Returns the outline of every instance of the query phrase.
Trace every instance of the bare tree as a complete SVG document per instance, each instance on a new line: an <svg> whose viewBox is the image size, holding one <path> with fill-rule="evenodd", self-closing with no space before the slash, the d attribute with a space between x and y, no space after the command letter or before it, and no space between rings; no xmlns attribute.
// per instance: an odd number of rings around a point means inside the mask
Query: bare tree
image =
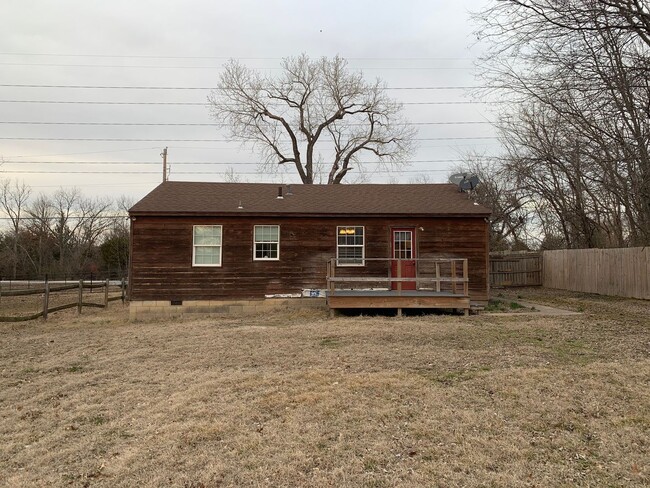
<svg viewBox="0 0 650 488"><path fill-rule="evenodd" d="M239 183L243 182L243 180L241 176L236 173L234 168L232 167L228 167L228 168L224 173L223 178L224 176L224 181L228 183Z"/></svg>
<svg viewBox="0 0 650 488"><path fill-rule="evenodd" d="M26 224L27 238L27 245L26 254L31 265L33 274L40 277L49 271L53 256L52 250L54 246L51 229L55 217L52 205L48 197L42 194L34 199L26 210L29 218Z"/></svg>
<svg viewBox="0 0 650 488"><path fill-rule="evenodd" d="M103 232L99 251L102 258L103 264L108 274L114 276L123 277L128 273L129 253L129 237L130 229L128 211L135 202L130 196L122 195L117 199L111 212L110 227Z"/></svg>
<svg viewBox="0 0 650 488"><path fill-rule="evenodd" d="M401 165L412 151L414 128L405 124L401 116L401 105L387 96L381 81L366 82L361 73L349 71L346 60L339 57L311 60L304 54L298 57L284 59L282 63L283 72L279 77L265 76L233 60L226 64L217 87L208 98L214 118L229 125L233 139L252 144L261 151L263 158L261 169L271 171L281 165L292 164L304 184L311 184L321 180L330 185L340 183L356 165L362 165L368 156L388 168Z"/></svg>
<svg viewBox="0 0 650 488"><path fill-rule="evenodd" d="M650 81L649 5L647 1L629 0L587 0L579 1L541 0L498 0L478 16L484 26L479 35L492 43L485 61L484 80L489 93L502 94L503 107L499 127L506 150L503 171L526 191L529 201L534 202L538 224L556 244L560 238L568 248L650 244Z"/></svg>
<svg viewBox="0 0 650 488"><path fill-rule="evenodd" d="M432 183L432 179L430 175L425 173L419 173L409 179L409 183L412 184L428 184Z"/></svg>
<svg viewBox="0 0 650 488"><path fill-rule="evenodd" d="M83 270L90 259L94 258L93 253L103 236L105 236L115 219L106 213L112 208L112 202L106 198L93 198L83 197L79 199L77 209L75 220L79 222L77 229L75 252L77 258L76 263L79 270Z"/></svg>
<svg viewBox="0 0 650 488"><path fill-rule="evenodd" d="M20 183L16 181L12 184L11 180L4 180L0 186L0 205L10 220L12 235L12 277L15 279L17 275L17 269L19 258L19 240L21 225L21 221L25 207L31 194L31 189L26 186L24 182Z"/></svg>
<svg viewBox="0 0 650 488"><path fill-rule="evenodd" d="M50 229L56 243L58 259L58 272L65 274L69 273L68 263L68 259L71 255L72 248L77 244L77 229L83 224L81 220L75 218L82 196L79 188L71 188L67 190L61 188L53 194L50 205L52 206L55 217L53 221L54 225Z"/></svg>
<svg viewBox="0 0 650 488"><path fill-rule="evenodd" d="M82 276L89 271L97 272L102 271L123 277L128 264L129 236L128 210L133 204L133 200L125 195L114 201L108 198L85 197L78 189L60 189L51 195L41 194L30 200L31 190L26 184L10 181L0 181L0 211L6 214L10 224L7 229L0 229L0 275L14 278L27 277L42 278L47 275L51 277Z"/></svg>
<svg viewBox="0 0 650 488"><path fill-rule="evenodd" d="M597 33L608 32L614 34L633 34L650 47L650 8L646 0L496 0L495 4L479 14L489 31L488 36L495 33L518 36L536 31L537 35L548 39L559 31L571 31L581 33Z"/></svg>
<svg viewBox="0 0 650 488"><path fill-rule="evenodd" d="M533 216L530 199L515 181L511 177L500 163L500 159L473 154L466 154L463 165L455 169L453 173L466 173L478 175L480 183L472 194L473 199L491 209L492 213L490 219L490 249L495 251L512 250L525 250L537 245L536 239L528 235L528 231L533 225Z"/></svg>

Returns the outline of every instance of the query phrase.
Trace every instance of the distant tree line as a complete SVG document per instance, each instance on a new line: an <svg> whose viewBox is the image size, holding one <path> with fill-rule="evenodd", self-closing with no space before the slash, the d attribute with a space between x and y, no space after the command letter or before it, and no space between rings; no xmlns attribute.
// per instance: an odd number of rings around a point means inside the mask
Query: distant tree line
<svg viewBox="0 0 650 488"><path fill-rule="evenodd" d="M493 208L492 249L624 247L650 245L650 3L646 0L494 0L491 6L476 15L480 28L477 35L491 47L483 62L481 97L494 97L500 107L497 124L504 151L499 157L473 156L464 169L477 172L483 181L477 197Z"/></svg>
<svg viewBox="0 0 650 488"><path fill-rule="evenodd" d="M127 210L133 203L125 196L114 199L84 196L78 188L60 189L50 195L41 194L34 196L29 186L14 180L0 180L0 218L0 279L42 279L47 276L52 279L107 278L121 278L127 275L129 244L129 227Z"/></svg>

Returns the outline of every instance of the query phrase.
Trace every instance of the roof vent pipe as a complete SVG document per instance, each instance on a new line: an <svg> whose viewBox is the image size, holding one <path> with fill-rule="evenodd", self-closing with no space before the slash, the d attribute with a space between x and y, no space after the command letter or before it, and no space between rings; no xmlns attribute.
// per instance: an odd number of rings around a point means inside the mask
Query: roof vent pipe
<svg viewBox="0 0 650 488"><path fill-rule="evenodd" d="M277 199L283 199L283 193L282 186L279 186L278 189L278 194Z"/></svg>
<svg viewBox="0 0 650 488"><path fill-rule="evenodd" d="M293 195L292 190L292 188L290 184L288 185L287 186L287 191L286 195L289 196Z"/></svg>

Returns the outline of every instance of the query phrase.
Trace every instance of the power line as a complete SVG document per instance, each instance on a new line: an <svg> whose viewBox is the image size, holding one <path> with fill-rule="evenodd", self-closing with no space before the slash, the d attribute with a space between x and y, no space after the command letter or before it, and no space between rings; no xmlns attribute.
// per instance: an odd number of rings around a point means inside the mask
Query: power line
<svg viewBox="0 0 650 488"><path fill-rule="evenodd" d="M42 100L0 100L0 103L25 103L48 104L78 104L101 105L158 105L181 106L209 106L210 102L145 102L99 101L64 101ZM402 105L449 105L472 104L486 104L494 102L476 101L447 101L443 102L401 102Z"/></svg>
<svg viewBox="0 0 650 488"><path fill-rule="evenodd" d="M74 155L101 154L109 153L126 152L138 151L147 150L158 150L158 147L147 147L143 148L131 148L115 150L99 151L80 152L68 153L49 154L31 155L19 155L5 156L8 158L15 158L38 157L67 156Z"/></svg>
<svg viewBox="0 0 650 488"><path fill-rule="evenodd" d="M161 165L160 161L17 161L5 160L5 164L72 164L95 165ZM169 165L219 165L232 166L255 165L263 164L260 162L223 162L201 161L170 161ZM462 159L433 159L429 160L406 160L396 162L400 164L435 163L450 162L462 162ZM371 160L370 162L361 162L361 164L388 164Z"/></svg>
<svg viewBox="0 0 650 488"><path fill-rule="evenodd" d="M159 171L19 171L9 170L2 173L17 174L108 174L131 175L156 175L160 173ZM388 174L397 172L402 173L417 173L440 172L448 172L450 169L433 169L411 170L402 170L373 170L370 174L384 173ZM171 175L223 175L225 172L195 171L182 171L180 172L172 171ZM256 172L238 172L234 175L260 175ZM289 175L287 172L285 175Z"/></svg>
<svg viewBox="0 0 650 488"><path fill-rule="evenodd" d="M132 186L156 185L161 182L155 181L153 182L131 182L109 183L100 183L96 184L90 183L84 183L82 187L95 187L99 186L104 187L121 187L125 185ZM58 185L28 185L32 188L49 188L72 187L76 187L80 185L73 184L65 185L60 184Z"/></svg>
<svg viewBox="0 0 650 488"><path fill-rule="evenodd" d="M113 86L101 85L56 85L34 84L0 84L0 87L27 88L70 89L116 89L149 90L222 90L221 88L215 87L185 87L171 86L167 87L161 86L135 86L117 85ZM481 88L476 86L427 86L425 87L386 87L387 90L413 90L417 91L424 90L457 90Z"/></svg>
<svg viewBox="0 0 650 488"><path fill-rule="evenodd" d="M48 63L22 63L0 62L0 65L7 66L31 66L54 67L102 68L122 68L145 69L199 69L224 70L224 66L205 66L171 65L126 65L104 64L70 64ZM351 68L354 70L473 70L474 66L462 67L427 67L396 66L392 67L359 67ZM258 70L271 71L282 70L285 68L277 67L262 68L248 67L253 70Z"/></svg>
<svg viewBox="0 0 650 488"><path fill-rule="evenodd" d="M89 142L93 141L112 142L193 142L239 142L226 139L168 139L164 138L160 139L146 139L124 138L49 138L27 137L0 137L0 140L19 140L42 141L82 141ZM475 140L498 139L496 136L478 136L476 137L471 136L467 137L445 137L423 138L415 138L414 141L427 141L450 140Z"/></svg>
<svg viewBox="0 0 650 488"><path fill-rule="evenodd" d="M92 54L84 54L74 53L70 54L62 53L21 53L1 52L0 55L7 56L39 56L62 57L71 57L110 58L127 58L150 59L208 59L227 60L231 59L248 60L283 60L283 57L249 57L227 56L172 56L150 55L140 55ZM398 58L370 57L350 57L344 59L351 60L370 60L395 61L434 60L438 61L443 60L447 61L452 60L474 60L477 58L467 57L402 57Z"/></svg>
<svg viewBox="0 0 650 488"><path fill-rule="evenodd" d="M209 123L147 123L125 122L57 122L35 121L0 121L0 124L11 125L54 125L77 126L198 126L221 127L229 127L229 124ZM444 121L440 122L408 122L403 125L415 126L436 125L492 125L492 122L486 121ZM350 124L357 126L362 126L362 124Z"/></svg>
<svg viewBox="0 0 650 488"><path fill-rule="evenodd" d="M418 145L418 148L458 148L468 146L489 146L502 145L498 142L487 143L483 142L484 143L470 143L448 144L444 144L432 145L428 144L424 145ZM236 148L232 146L230 147L219 147L197 146L180 146L174 144L173 146L169 145L170 149L202 150L220 150L224 151L229 150L236 150ZM158 150L161 148L153 148Z"/></svg>
<svg viewBox="0 0 650 488"><path fill-rule="evenodd" d="M0 100L0 103L27 103L50 104L78 104L101 105L176 105L199 106L205 106L209 105L209 102L132 102L110 101L64 101L42 100Z"/></svg>
<svg viewBox="0 0 650 488"><path fill-rule="evenodd" d="M111 215L89 216L75 216L71 215L67 217L68 219L77 220L102 219L124 219L128 218L128 215ZM44 218L34 217L25 217L21 216L19 220L22 221L56 221L57 217ZM0 220L8 221L13 219L9 217L0 217Z"/></svg>
<svg viewBox="0 0 650 488"><path fill-rule="evenodd" d="M160 147L156 146L155 147L135 148L131 148L115 150L97 151L75 152L47 154L16 155L4 156L6 161L13 159L23 158L44 157L70 156L75 155L102 154L125 152L160 150ZM172 149L199 150L220 150L224 151L233 149L231 146L230 148L191 146L182 146L172 145ZM424 145L418 146L423 148L458 147L467 146L468 144L454 145L445 144L443 145ZM470 146L482 146L499 145L499 143L479 143L475 144L469 144ZM14 161L15 164L19 164L23 161Z"/></svg>

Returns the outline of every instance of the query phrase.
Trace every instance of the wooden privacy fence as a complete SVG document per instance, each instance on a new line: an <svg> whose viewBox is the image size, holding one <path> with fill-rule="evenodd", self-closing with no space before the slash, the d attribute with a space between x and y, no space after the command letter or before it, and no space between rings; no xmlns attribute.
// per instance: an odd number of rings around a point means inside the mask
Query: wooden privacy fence
<svg viewBox="0 0 650 488"><path fill-rule="evenodd" d="M650 247L638 248L591 249L543 251L544 264L543 283L545 287L600 294L645 299L650 299Z"/></svg>
<svg viewBox="0 0 650 488"><path fill-rule="evenodd" d="M42 317L47 320L48 314L76 307L79 314L81 314L83 307L108 308L109 302L120 300L124 303L126 295L126 283L123 279L119 285L120 295L116 296L109 296L109 290L112 285L108 279L104 282L100 283L88 283L81 280L75 284L56 286L50 286L49 282L45 280L43 289L30 289L3 291L0 287L0 322L19 322L33 320ZM6 316L2 316L2 304L12 297L25 296L31 295L42 295L42 306L38 312L26 315ZM53 294L67 292L65 291L78 290L75 301L63 305L51 306L50 301ZM91 291L95 289L101 290L101 303L88 301L84 301L84 289Z"/></svg>
<svg viewBox="0 0 650 488"><path fill-rule="evenodd" d="M525 286L542 286L542 276L543 262L542 255L538 253L522 252L490 253L490 286L495 288Z"/></svg>

